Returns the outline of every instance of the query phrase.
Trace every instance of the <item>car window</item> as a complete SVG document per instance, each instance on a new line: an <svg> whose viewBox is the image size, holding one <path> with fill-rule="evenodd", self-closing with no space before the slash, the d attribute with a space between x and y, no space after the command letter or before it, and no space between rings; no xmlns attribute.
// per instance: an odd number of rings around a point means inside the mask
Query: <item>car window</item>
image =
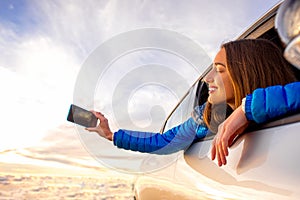
<svg viewBox="0 0 300 200"><path fill-rule="evenodd" d="M162 132L178 125L185 121L191 116L191 112L193 111L195 98L196 96L196 91L198 83L195 83L193 87L192 86L181 102L173 111L162 129Z"/></svg>

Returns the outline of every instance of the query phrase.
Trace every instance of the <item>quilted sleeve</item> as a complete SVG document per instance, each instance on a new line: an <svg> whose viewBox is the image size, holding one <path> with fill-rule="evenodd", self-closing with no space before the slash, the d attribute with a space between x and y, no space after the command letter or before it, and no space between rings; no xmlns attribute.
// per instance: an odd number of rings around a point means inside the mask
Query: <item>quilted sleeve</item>
<svg viewBox="0 0 300 200"><path fill-rule="evenodd" d="M183 123L167 131L162 134L158 133L146 132L136 131L121 129L114 133L113 144L118 147L129 150L149 153L160 154L167 154L174 153L178 151L187 149L191 144L194 140L205 136L207 132L207 127L202 124L196 122L193 117L192 117ZM198 110L195 111L198 112Z"/></svg>
<svg viewBox="0 0 300 200"><path fill-rule="evenodd" d="M300 82L295 82L282 86L279 85L275 86L271 86L267 88L259 88L255 90L252 94L246 96L245 109L246 116L248 120L253 120L257 123L263 123L268 121L290 113L296 113L300 111Z"/></svg>

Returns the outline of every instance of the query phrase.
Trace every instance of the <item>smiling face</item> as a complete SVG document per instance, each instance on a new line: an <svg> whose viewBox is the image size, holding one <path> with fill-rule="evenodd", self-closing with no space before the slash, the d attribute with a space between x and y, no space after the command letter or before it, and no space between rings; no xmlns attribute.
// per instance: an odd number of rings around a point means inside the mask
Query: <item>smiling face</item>
<svg viewBox="0 0 300 200"><path fill-rule="evenodd" d="M229 74L226 62L226 53L224 48L221 48L221 49L217 54L214 60L214 65L211 71L205 76L204 80L208 85L209 89L209 93L208 102L212 104L216 104L220 103L225 102L234 109L234 91L232 81Z"/></svg>

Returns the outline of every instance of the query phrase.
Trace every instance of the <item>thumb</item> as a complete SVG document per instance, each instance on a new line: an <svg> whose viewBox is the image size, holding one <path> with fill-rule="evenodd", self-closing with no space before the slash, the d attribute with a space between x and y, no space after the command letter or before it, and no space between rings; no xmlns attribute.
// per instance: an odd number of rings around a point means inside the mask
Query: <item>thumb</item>
<svg viewBox="0 0 300 200"><path fill-rule="evenodd" d="M88 127L84 129L90 132L96 132L97 130L97 128L93 127Z"/></svg>

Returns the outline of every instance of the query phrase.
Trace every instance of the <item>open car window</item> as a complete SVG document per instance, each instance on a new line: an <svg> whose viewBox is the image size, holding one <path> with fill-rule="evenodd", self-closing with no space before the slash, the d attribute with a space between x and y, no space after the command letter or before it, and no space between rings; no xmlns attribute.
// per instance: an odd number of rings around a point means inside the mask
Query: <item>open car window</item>
<svg viewBox="0 0 300 200"><path fill-rule="evenodd" d="M198 83L197 81L189 90L184 96L180 102L171 113L165 123L161 130L161 132L163 132L173 127L177 126L188 119L190 117L194 107L194 103L197 98L196 99L196 94Z"/></svg>

